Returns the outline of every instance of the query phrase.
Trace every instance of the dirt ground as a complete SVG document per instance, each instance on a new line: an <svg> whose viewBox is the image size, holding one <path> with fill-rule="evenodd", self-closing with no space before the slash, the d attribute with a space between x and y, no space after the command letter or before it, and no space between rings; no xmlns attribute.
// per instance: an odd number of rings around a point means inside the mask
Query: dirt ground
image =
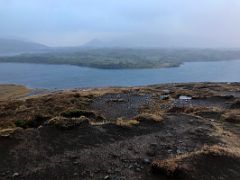
<svg viewBox="0 0 240 180"><path fill-rule="evenodd" d="M0 101L0 179L75 179L132 180L136 179L156 180L160 179L167 180L177 179L194 180L240 180L240 83L189 83L187 84L170 84L128 88L109 88L82 90L73 90L63 91L19 99Z"/></svg>

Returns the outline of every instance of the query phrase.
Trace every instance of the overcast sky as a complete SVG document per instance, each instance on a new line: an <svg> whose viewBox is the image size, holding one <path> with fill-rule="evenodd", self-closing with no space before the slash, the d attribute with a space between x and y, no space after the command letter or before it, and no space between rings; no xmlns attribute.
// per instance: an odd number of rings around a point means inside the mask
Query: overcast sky
<svg viewBox="0 0 240 180"><path fill-rule="evenodd" d="M26 39L46 44L52 46L70 46L79 45L95 38L107 41L116 41L132 45L142 46L191 47L240 47L240 0L0 0L0 37L10 37Z"/></svg>

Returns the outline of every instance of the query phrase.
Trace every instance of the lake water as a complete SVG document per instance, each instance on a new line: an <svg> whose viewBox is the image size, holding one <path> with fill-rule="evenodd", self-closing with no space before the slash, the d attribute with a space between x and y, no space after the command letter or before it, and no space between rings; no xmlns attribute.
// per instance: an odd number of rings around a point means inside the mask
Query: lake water
<svg viewBox="0 0 240 180"><path fill-rule="evenodd" d="M145 69L123 70L112 70L88 68L69 65L55 65L11 63L0 63L0 83L3 84L11 83L24 85L31 88L63 89L74 88L96 87L119 86L131 86L146 85L164 83L193 82L202 82L206 81L211 82L240 82L240 60L235 60L233 61L207 62L189 62L185 63L179 67L174 68L154 69Z"/></svg>

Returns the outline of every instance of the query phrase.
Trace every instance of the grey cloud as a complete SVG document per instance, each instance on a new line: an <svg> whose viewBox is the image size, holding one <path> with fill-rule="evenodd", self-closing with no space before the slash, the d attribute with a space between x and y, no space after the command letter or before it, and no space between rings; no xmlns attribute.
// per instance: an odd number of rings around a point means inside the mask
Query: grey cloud
<svg viewBox="0 0 240 180"><path fill-rule="evenodd" d="M154 46L167 46L171 45L176 46L188 46L235 47L240 46L240 42L238 38L240 35L240 24L238 20L240 17L240 0L204 0L200 1L186 0L109 0L48 0L0 0L0 37L15 36L32 40L51 45L67 46L68 45L76 45L95 38L125 41L125 43L134 44L145 43Z"/></svg>

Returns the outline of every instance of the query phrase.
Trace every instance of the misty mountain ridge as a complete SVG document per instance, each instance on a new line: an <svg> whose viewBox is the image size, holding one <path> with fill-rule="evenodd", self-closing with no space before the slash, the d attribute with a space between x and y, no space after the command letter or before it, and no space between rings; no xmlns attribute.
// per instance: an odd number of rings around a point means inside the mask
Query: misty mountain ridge
<svg viewBox="0 0 240 180"><path fill-rule="evenodd" d="M82 45L82 47L101 48L155 48L153 49L158 48L158 49L162 48L166 48L170 49L174 48L181 49L189 49L193 48L202 49L239 49L239 45L233 45L226 43L220 39L212 38L210 38L211 42L206 41L206 37L205 39L204 36L198 35L182 35L160 34L162 35L157 34L153 34L149 35L150 34L141 33L143 34L133 34L119 37L102 39L98 39L96 38L89 41Z"/></svg>
<svg viewBox="0 0 240 180"><path fill-rule="evenodd" d="M39 52L44 51L49 49L49 47L45 45L42 44L29 41L13 39L0 38L0 54L3 55L7 55L23 53Z"/></svg>
<svg viewBox="0 0 240 180"><path fill-rule="evenodd" d="M104 47L106 43L99 39L93 39L89 41L82 45L84 47Z"/></svg>
<svg viewBox="0 0 240 180"><path fill-rule="evenodd" d="M135 36L129 36L127 37L118 38L112 39L101 39L95 38L83 44L79 44L78 46L52 47L39 43L20 39L18 38L0 38L0 56L9 56L22 54L27 53L45 53L68 52L77 52L83 49L115 49L113 48L122 49L128 48L135 49L144 49L142 48L151 49L190 49L194 48L199 49L217 49L228 50L225 48L219 47L213 48L204 46L204 45L200 47L190 46L190 42L188 47L183 47L179 46L180 41L176 38L165 36L155 38L152 36L147 38ZM227 48L230 50L239 50L239 48ZM193 38L188 41L197 41Z"/></svg>

